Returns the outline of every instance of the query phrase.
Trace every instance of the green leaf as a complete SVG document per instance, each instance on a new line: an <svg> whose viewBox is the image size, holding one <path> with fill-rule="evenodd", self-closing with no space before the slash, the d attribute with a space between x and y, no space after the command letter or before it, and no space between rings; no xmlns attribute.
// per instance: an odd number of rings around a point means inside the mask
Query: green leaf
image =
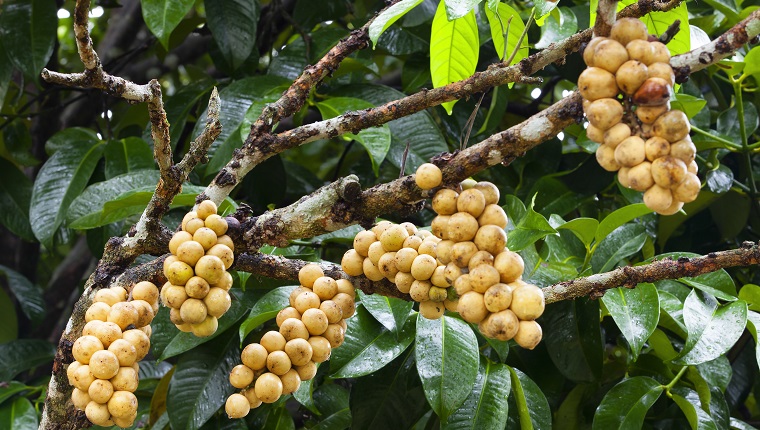
<svg viewBox="0 0 760 430"><path fill-rule="evenodd" d="M215 85L215 81L206 77L185 85L178 89L176 93L168 97L164 94L166 116L171 126L170 131L170 139L172 150L176 148L183 134L186 122L191 111L195 108L197 104L207 96ZM193 139L198 136L194 134L189 138ZM205 120L204 123L199 125L205 126Z"/></svg>
<svg viewBox="0 0 760 430"><path fill-rule="evenodd" d="M45 302L43 298L43 290L39 286L34 284L21 274L5 266L0 265L0 274L4 274L7 280L7 284L17 300L23 312L35 325L42 321L45 315Z"/></svg>
<svg viewBox="0 0 760 430"><path fill-rule="evenodd" d="M389 127L385 124L381 125L383 126L370 128L361 131L357 134L349 133L345 133L346 138L350 140L356 140L364 146L370 157L375 175L379 177L379 167L388 152L391 142L391 132ZM374 105L366 101L357 98L345 97L333 97L317 103L317 107L325 120L341 115L350 111L355 111L374 107Z"/></svg>
<svg viewBox="0 0 760 430"><path fill-rule="evenodd" d="M692 429L697 430L717 430L724 427L719 426L710 414L702 409L699 396L696 391L685 387L674 387L671 391L672 398L682 411L686 417Z"/></svg>
<svg viewBox="0 0 760 430"><path fill-rule="evenodd" d="M0 410L0 428L7 430L36 430L38 426L37 412L31 402L26 397L19 397L12 402L3 406Z"/></svg>
<svg viewBox="0 0 760 430"><path fill-rule="evenodd" d="M738 117L738 109L735 105L719 114L717 121L717 132L729 140L734 142L741 143L741 124ZM743 102L744 123L746 135L751 135L757 129L760 124L760 120L757 109L753 103L749 101Z"/></svg>
<svg viewBox="0 0 760 430"><path fill-rule="evenodd" d="M314 402L324 418L316 428L327 430L342 430L351 426L351 414L349 408L349 393L347 389L337 384L326 384L319 387L314 393Z"/></svg>
<svg viewBox="0 0 760 430"><path fill-rule="evenodd" d="M158 360L165 360L183 353L210 341L219 336L236 323L248 310L253 305L254 299L254 290L250 289L245 292L237 289L230 290L232 301L230 308L218 321L218 328L216 332L210 336L202 338L189 333L174 330L176 333L163 350Z"/></svg>
<svg viewBox="0 0 760 430"><path fill-rule="evenodd" d="M139 170L150 169L155 169L155 165L152 150L148 143L141 139L136 137L129 137L121 140L111 140L106 145L104 154L105 158L105 173L106 179L110 179L119 175Z"/></svg>
<svg viewBox="0 0 760 430"><path fill-rule="evenodd" d="M740 289L738 298L747 302L750 310L756 311L760 310L760 286L753 284L746 284Z"/></svg>
<svg viewBox="0 0 760 430"><path fill-rule="evenodd" d="M398 337L409 316L413 306L413 302L377 294L373 294L367 295L360 291L357 291L363 306L374 318L390 331L394 332Z"/></svg>
<svg viewBox="0 0 760 430"><path fill-rule="evenodd" d="M347 328L343 345L333 351L330 361L331 377L336 378L355 378L369 374L385 366L401 354L411 344L415 334L415 320L408 320L398 334L387 330L375 320L372 316L363 306L359 306L354 316L347 320Z"/></svg>
<svg viewBox="0 0 760 430"><path fill-rule="evenodd" d="M466 15L471 12L473 12L476 5L482 1L480 0L445 0L440 2L445 4L445 8L447 19L451 21L458 19Z"/></svg>
<svg viewBox="0 0 760 430"><path fill-rule="evenodd" d="M671 101L671 108L683 111L689 118L693 118L698 113L705 107L707 102L702 98L696 97L688 94L678 93L675 96L675 100Z"/></svg>
<svg viewBox="0 0 760 430"><path fill-rule="evenodd" d="M576 218L557 227L557 230L566 229L572 232L580 239L582 243L588 247L594 239L599 223L596 219L580 217L582 218Z"/></svg>
<svg viewBox="0 0 760 430"><path fill-rule="evenodd" d="M241 325L239 329L239 338L242 343L249 333L265 322L276 317L279 311L289 306L289 299L290 293L298 286L295 285L291 286L286 286L275 288L267 293L253 305L248 317Z"/></svg>
<svg viewBox="0 0 760 430"><path fill-rule="evenodd" d="M600 273L608 271L616 267L619 262L628 257L638 252L643 246L647 237L644 227L640 224L627 224L617 228L599 242L593 253L591 260L592 269L596 273Z"/></svg>
<svg viewBox="0 0 760 430"><path fill-rule="evenodd" d="M9 381L19 373L37 366L51 362L55 354L55 347L47 341L31 339L20 339L8 343L0 344L0 381Z"/></svg>
<svg viewBox="0 0 760 430"><path fill-rule="evenodd" d="M207 23L222 54L233 70L238 68L251 54L256 44L256 34L259 15L257 2L246 0L235 0L215 1L204 1L207 17Z"/></svg>
<svg viewBox="0 0 760 430"><path fill-rule="evenodd" d="M605 396L596 411L593 422L592 429L597 430L625 429L630 428L641 428L648 410L660 396L664 387L656 381L648 377L638 376L624 380L613 387Z"/></svg>
<svg viewBox="0 0 760 430"><path fill-rule="evenodd" d="M753 337L755 341L755 357L759 367L760 365L760 342L758 338L758 330L760 327L760 315L756 312L748 311L747 318L747 328Z"/></svg>
<svg viewBox="0 0 760 430"><path fill-rule="evenodd" d="M142 12L143 18L148 28L156 37L166 50L169 48L169 39L172 32L190 10L195 2L192 0L142 0ZM212 4L217 2L208 2Z"/></svg>
<svg viewBox="0 0 760 430"><path fill-rule="evenodd" d="M651 336L647 340L651 349L653 350L655 355L664 362L671 360L678 355L666 333L659 329L655 329Z"/></svg>
<svg viewBox="0 0 760 430"><path fill-rule="evenodd" d="M29 211L32 188L32 183L21 170L4 158L0 157L0 207L4 208L0 212L0 222L14 234L30 242L35 240L29 218Z"/></svg>
<svg viewBox="0 0 760 430"><path fill-rule="evenodd" d="M745 55L744 60L745 66L744 70L744 74L749 75L756 75L760 74L760 46L755 46Z"/></svg>
<svg viewBox="0 0 760 430"><path fill-rule="evenodd" d="M0 288L0 344L16 340L18 336L18 322L15 307L12 300L4 289ZM1 382L5 379L0 379Z"/></svg>
<svg viewBox="0 0 760 430"><path fill-rule="evenodd" d="M418 314L416 344L417 368L429 404L442 421L446 421L453 412L460 407L471 391L477 379L478 367L478 344L474 333L467 323L452 317L444 316L436 320L429 320Z"/></svg>
<svg viewBox="0 0 760 430"><path fill-rule="evenodd" d="M511 374L511 384L512 392L509 398L514 398L520 423L520 428L524 430L535 430L551 429L552 425L552 414L547 400L544 394L537 384L524 373L518 369L512 367L508 367Z"/></svg>
<svg viewBox="0 0 760 430"><path fill-rule="evenodd" d="M481 355L477 379L472 391L460 408L455 411L441 427L442 430L479 429L489 429L504 428L507 422L508 410L507 403L511 387L511 374L508 366L498 363L493 363Z"/></svg>
<svg viewBox="0 0 760 430"><path fill-rule="evenodd" d="M309 380L302 381L297 391L293 393L293 398L297 400L300 404L312 412L318 415L320 414L316 407L314 403L313 396L315 385L316 377ZM316 363L318 369L321 363Z"/></svg>
<svg viewBox="0 0 760 430"><path fill-rule="evenodd" d="M684 304L683 316L688 333L688 337L683 349L677 358L672 361L676 364L687 365L695 365L712 360L725 353L734 345L741 335L746 325L748 311L746 302L740 300L720 307L716 300L711 296L692 291L687 298Z"/></svg>
<svg viewBox="0 0 760 430"><path fill-rule="evenodd" d="M552 227L544 216L534 210L536 195L534 195L527 212L519 221L514 229L508 232L508 237L507 244L509 249L516 252L521 250L550 234L558 232Z"/></svg>
<svg viewBox="0 0 760 430"><path fill-rule="evenodd" d="M234 391L228 380L230 370L240 361L240 352L237 346L237 337L233 331L229 331L212 341L194 349L192 354L184 354L177 363L176 368L171 380L167 397L167 408L172 428L180 429L195 430L199 428L214 415L219 408L225 403L227 396Z"/></svg>
<svg viewBox="0 0 760 430"><path fill-rule="evenodd" d="M106 204L135 189L153 187L158 183L160 175L157 170L139 170L117 176L102 182L98 182L88 187L74 200L66 214L67 226L76 229L90 229L105 225L121 219L110 217L105 217L104 208Z"/></svg>
<svg viewBox="0 0 760 430"><path fill-rule="evenodd" d="M412 9L421 3L422 3L422 0L403 0L383 10L379 15L378 14L369 26L368 32L370 39L375 47L379 38L385 30Z"/></svg>
<svg viewBox="0 0 760 430"><path fill-rule="evenodd" d="M276 101L280 98L280 94L276 92L271 92L252 103L246 112L242 122L239 128L240 141L244 143L251 131L251 126L260 116L265 106ZM216 151L219 157L225 156L229 153L228 159L232 154L232 148L227 149L227 146L222 146ZM284 90L286 88L279 86L276 88Z"/></svg>
<svg viewBox="0 0 760 430"><path fill-rule="evenodd" d="M754 430L757 429L753 426L745 422L731 416L730 421L730 425L731 429L744 430Z"/></svg>
<svg viewBox="0 0 760 430"><path fill-rule="evenodd" d="M103 152L105 146L98 140L71 140L66 141L66 149L58 151L50 157L40 170L34 183L31 199L30 216L34 233L38 240L48 248L52 247L54 236L63 221L70 204L85 188Z"/></svg>
<svg viewBox="0 0 760 430"><path fill-rule="evenodd" d="M4 47L2 43L0 43L0 104L4 104L4 100L7 93L11 85L11 79L13 71L13 65L7 55Z"/></svg>
<svg viewBox="0 0 760 430"><path fill-rule="evenodd" d="M647 283L643 283L634 288L617 288L608 290L601 299L615 322L630 345L634 361L638 359L639 352L658 325L659 317L659 299L655 285Z"/></svg>
<svg viewBox="0 0 760 430"><path fill-rule="evenodd" d="M628 205L613 212L606 216L600 223L595 235L595 240L599 242L610 234L612 231L634 219L652 212L651 209L647 208L643 203L637 203L639 204Z"/></svg>
<svg viewBox="0 0 760 430"><path fill-rule="evenodd" d="M16 68L20 69L26 76L36 80L43 68L47 63L53 52L58 20L56 14L57 10L56 3L52 0L9 0L4 2L2 13L0 13L0 41L3 45L7 56Z"/></svg>
<svg viewBox="0 0 760 430"><path fill-rule="evenodd" d="M542 317L540 323L543 329L545 345L554 364L563 375L576 382L592 382L601 378L603 354L602 338L599 323L600 317L599 302L586 299L579 299L574 301L564 301L550 305Z"/></svg>
<svg viewBox="0 0 760 430"><path fill-rule="evenodd" d="M565 39L574 34L578 28L578 24L577 19L573 11L567 7L560 7L551 11L541 27L541 39L535 44L535 48L539 49L543 49L547 47L552 43Z"/></svg>
<svg viewBox="0 0 760 430"><path fill-rule="evenodd" d="M278 404L277 407L270 411L263 426L260 426L261 430L295 430L295 424L289 412L286 408L284 404Z"/></svg>
<svg viewBox="0 0 760 430"><path fill-rule="evenodd" d="M357 379L352 386L350 402L354 428L369 430L400 429L409 429L428 409L420 380L415 367L414 350L410 349L390 364L370 375Z"/></svg>
<svg viewBox="0 0 760 430"><path fill-rule="evenodd" d="M474 11L469 9L459 18L451 21L447 18L448 8L445 2L441 0L432 24L430 51L430 67L433 86L437 88L467 78L475 72L478 60L479 50L479 43L478 28ZM450 116L456 100L441 104Z"/></svg>
<svg viewBox="0 0 760 430"><path fill-rule="evenodd" d="M521 36L525 29L525 25L517 11L506 3L498 3L498 9L495 11L488 7L485 11L489 24L492 39L497 54L500 60L505 60L514 51ZM520 42L520 46L514 58L510 64L514 64L520 61L527 56L529 52L527 36ZM505 48L505 34L509 30L506 40L506 51Z"/></svg>

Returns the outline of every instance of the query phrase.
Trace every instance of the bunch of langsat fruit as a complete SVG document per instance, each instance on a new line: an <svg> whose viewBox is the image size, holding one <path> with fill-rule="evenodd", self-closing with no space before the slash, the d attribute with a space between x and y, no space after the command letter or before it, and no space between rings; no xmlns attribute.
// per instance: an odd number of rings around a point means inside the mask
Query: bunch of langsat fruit
<svg viewBox="0 0 760 430"><path fill-rule="evenodd" d="M540 342L542 335L541 326L534 320L542 314L545 306L542 290L521 280L524 267L522 257L506 248L507 237L504 229L508 223L507 215L498 204L500 192L494 184L467 179L453 188L440 188L432 199L432 208L438 215L431 223L431 232L420 230L410 223L394 224L386 220L356 235L353 248L345 253L341 264L344 271L351 276L364 275L371 280L378 281L385 278L395 284L399 291L409 294L413 300L420 302L419 311L422 316L431 319L440 318L446 309L458 313L466 321L477 324L481 333L487 337L503 340L513 339L522 347L532 349ZM420 166L415 176L416 185L425 190L439 187L443 176L437 166L427 163Z"/></svg>
<svg viewBox="0 0 760 430"><path fill-rule="evenodd" d="M138 386L139 361L146 356L150 347L151 323L158 309L159 290L153 283L145 281L134 284L129 301L127 291L121 287L112 287L99 290L94 297L94 301L85 314L85 325L81 336L73 343L72 352L75 359L67 368L68 381L74 388L71 395L72 402L77 409L84 410L87 417L93 424L104 426L116 425L123 428L132 426L137 414L137 399L134 393Z"/></svg>
<svg viewBox="0 0 760 430"><path fill-rule="evenodd" d="M301 268L298 275L300 286L294 289L289 296L290 305L279 312L275 320L280 330L267 331L259 341L246 345L241 354L241 364L234 367L229 376L230 384L242 391L229 395L224 409L230 418L241 418L263 403L273 403L282 396L295 392L303 381L311 380L317 373L317 364L328 360L332 350L343 343L347 325L345 320L355 313L355 291L351 282L344 279L337 280L326 276L319 265L312 263Z"/></svg>
<svg viewBox="0 0 760 430"><path fill-rule="evenodd" d="M228 229L228 221L217 214L217 206L210 199L200 202L195 211L188 212L182 221L181 230L175 233L169 243L170 256L164 261L164 274L168 280L161 289L161 298L164 305L170 307L170 319L180 331L193 333L197 337L206 337L212 335L218 328L218 319L231 307L231 298L228 292L234 282L231 275L228 271L234 260L234 243L226 233Z"/></svg>
<svg viewBox="0 0 760 430"><path fill-rule="evenodd" d="M582 54L588 68L578 77L578 88L584 100L583 106L589 125L586 130L589 139L601 144L595 153L600 166L608 171L618 171L618 179L621 185L644 193L643 200L647 207L662 215L671 215L679 211L684 203L695 200L702 185L697 177L696 148L689 137L690 125L687 115L677 110L669 110L675 77L670 64L670 54L667 47L655 38L648 35L646 25L638 19L626 18L617 21L611 28L610 37L593 37Z"/></svg>

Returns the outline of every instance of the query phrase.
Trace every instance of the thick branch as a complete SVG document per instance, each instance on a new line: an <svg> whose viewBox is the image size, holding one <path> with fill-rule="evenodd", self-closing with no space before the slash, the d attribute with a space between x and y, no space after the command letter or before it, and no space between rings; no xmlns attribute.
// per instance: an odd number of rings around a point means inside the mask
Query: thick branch
<svg viewBox="0 0 760 430"><path fill-rule="evenodd" d="M686 277L692 277L716 271L724 268L742 266L752 266L760 263L760 246L751 242L744 242L741 248L711 253L701 257L689 258L683 257L676 260L669 258L638 266L624 266L611 271L559 283L543 289L547 303L551 303L586 296L597 298L601 297L607 289L614 288L622 286L632 288L641 283L649 283L667 279L676 279Z"/></svg>
<svg viewBox="0 0 760 430"><path fill-rule="evenodd" d="M609 36L612 25L616 22L616 14L617 0L599 0L598 4L597 13L594 25L594 36L601 37L605 37Z"/></svg>

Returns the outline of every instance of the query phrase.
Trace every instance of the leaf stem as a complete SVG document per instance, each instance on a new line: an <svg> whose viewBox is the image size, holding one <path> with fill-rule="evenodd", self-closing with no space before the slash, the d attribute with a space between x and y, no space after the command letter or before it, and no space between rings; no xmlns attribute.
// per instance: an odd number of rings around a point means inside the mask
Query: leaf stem
<svg viewBox="0 0 760 430"><path fill-rule="evenodd" d="M716 141L725 145L728 147L736 149L741 149L741 146L737 145L737 144L726 139L715 135L694 125L691 125L691 130L696 132L696 133L704 135L709 137Z"/></svg>
<svg viewBox="0 0 760 430"><path fill-rule="evenodd" d="M689 366L684 366L668 384L664 386L665 391L667 392L668 396L670 396L670 389L673 388L683 375L688 369Z"/></svg>

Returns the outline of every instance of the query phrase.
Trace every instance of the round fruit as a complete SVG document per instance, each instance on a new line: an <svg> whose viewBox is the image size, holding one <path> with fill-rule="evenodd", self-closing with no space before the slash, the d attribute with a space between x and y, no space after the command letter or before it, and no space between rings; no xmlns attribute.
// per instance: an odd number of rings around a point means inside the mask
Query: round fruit
<svg viewBox="0 0 760 430"><path fill-rule="evenodd" d="M230 384L234 387L240 389L248 387L253 381L254 377L254 371L250 368L242 364L233 367L231 371L229 377Z"/></svg>
<svg viewBox="0 0 760 430"><path fill-rule="evenodd" d="M643 82L632 97L633 103L639 106L660 106L667 103L672 95L673 91L672 85L667 81L658 77L650 77Z"/></svg>
<svg viewBox="0 0 760 430"><path fill-rule="evenodd" d="M115 391L126 391L133 392L137 389L139 381L137 370L131 366L127 367L122 366L114 377L113 376L110 380Z"/></svg>
<svg viewBox="0 0 760 430"><path fill-rule="evenodd" d="M458 212L453 215L451 215L447 224L446 234L446 238L455 242L459 242L472 240L475 236L479 227L477 219L469 213L465 212ZM460 198L460 199L466 194L464 192Z"/></svg>
<svg viewBox="0 0 760 430"><path fill-rule="evenodd" d="M312 361L319 363L323 362L329 359L331 354L331 349L330 343L325 337L321 336L311 336L308 341L312 349Z"/></svg>
<svg viewBox="0 0 760 430"><path fill-rule="evenodd" d="M631 167L635 166L643 162L646 156L645 149L645 142L640 136L630 136L621 142L614 151L615 160L622 166Z"/></svg>
<svg viewBox="0 0 760 430"><path fill-rule="evenodd" d="M251 343L245 347L241 353L241 359L242 363L253 370L260 370L266 367L266 360L269 353L265 347L258 343Z"/></svg>
<svg viewBox="0 0 760 430"><path fill-rule="evenodd" d="M603 144L612 148L616 148L623 140L631 136L631 129L627 124L619 123L604 132L603 137Z"/></svg>
<svg viewBox="0 0 760 430"><path fill-rule="evenodd" d="M280 327L279 331L283 336L286 341L288 341L297 338L308 339L310 335L308 330L305 325L300 319L293 318L289 318L284 321Z"/></svg>
<svg viewBox="0 0 760 430"><path fill-rule="evenodd" d="M634 40L647 40L648 36L647 27L641 20L634 18L620 18L612 26L610 32L610 37L618 41L624 46Z"/></svg>
<svg viewBox="0 0 760 430"><path fill-rule="evenodd" d="M88 395L92 401L103 404L107 402L111 397L114 391L113 386L110 381L102 379L97 379L93 381L88 390Z"/></svg>
<svg viewBox="0 0 760 430"><path fill-rule="evenodd" d="M130 366L136 362L136 354L137 356L136 348L129 342L123 339L117 339L108 347L108 351L111 351L117 358L120 366Z"/></svg>
<svg viewBox="0 0 760 430"><path fill-rule="evenodd" d="M432 207L435 212L440 215L451 215L457 212L456 205L458 194L456 191L445 188L437 191L432 200Z"/></svg>
<svg viewBox="0 0 760 430"><path fill-rule="evenodd" d="M298 373L301 380L304 381L313 379L317 371L317 367L314 361L309 361L308 363L302 366L296 366L295 369Z"/></svg>
<svg viewBox="0 0 760 430"><path fill-rule="evenodd" d="M544 296L543 292L539 287L529 284L524 284L519 287L514 289L512 293L512 301L510 308L520 320L533 320L539 317L543 313L545 306Z"/></svg>
<svg viewBox="0 0 760 430"><path fill-rule="evenodd" d="M428 319L438 319L444 314L445 308L444 304L442 302L430 301L425 302L421 302L419 307L420 315Z"/></svg>
<svg viewBox="0 0 760 430"><path fill-rule="evenodd" d="M185 323L194 324L202 322L207 317L207 309L205 303L199 299L189 298L184 302L180 308L180 317Z"/></svg>
<svg viewBox="0 0 760 430"><path fill-rule="evenodd" d="M499 312L508 309L512 300L512 289L509 285L502 283L498 283L491 286L484 294L484 302L487 309L491 312Z"/></svg>
<svg viewBox="0 0 760 430"><path fill-rule="evenodd" d="M293 366L303 366L311 362L313 351L307 339L296 338L287 342L285 346L285 352L288 356Z"/></svg>
<svg viewBox="0 0 760 430"><path fill-rule="evenodd" d="M607 39L596 44L594 51L594 66L599 67L611 73L615 73L622 64L629 60L626 48L621 44L615 40Z"/></svg>
<svg viewBox="0 0 760 430"><path fill-rule="evenodd" d="M265 403L273 403L281 397L283 388L282 383L279 377L272 373L263 373L256 381L254 386L256 397Z"/></svg>
<svg viewBox="0 0 760 430"><path fill-rule="evenodd" d="M670 142L676 142L688 136L690 129L690 124L688 118L683 111L675 110L671 110L658 118L653 125L653 131L654 135L664 138Z"/></svg>
<svg viewBox="0 0 760 430"><path fill-rule="evenodd" d="M671 145L666 139L659 137L654 136L646 140L645 144L645 148L646 160L653 161L658 158L668 155L671 149Z"/></svg>
<svg viewBox="0 0 760 430"><path fill-rule="evenodd" d="M96 425L105 426L109 426L109 423L112 424L111 419L111 415L108 408L106 404L101 404L90 400L85 409L85 413L89 421Z"/></svg>
<svg viewBox="0 0 760 430"><path fill-rule="evenodd" d="M459 242L453 245L450 254L452 263L453 262L458 266L463 268L467 267L472 256L480 250L477 247L474 243L475 242L468 241L464 242Z"/></svg>
<svg viewBox="0 0 760 430"><path fill-rule="evenodd" d="M341 263L341 268L350 276L358 276L363 274L363 264L364 258L354 249L349 249L343 256Z"/></svg>
<svg viewBox="0 0 760 430"><path fill-rule="evenodd" d="M500 227L493 225L485 225L478 229L473 241L479 250L488 252L493 255L496 255L503 251L506 245L507 237L505 231Z"/></svg>
<svg viewBox="0 0 760 430"><path fill-rule="evenodd" d="M457 208L458 212L466 212L476 218L481 215L486 205L485 195L477 188L471 188L462 192L457 199Z"/></svg>
<svg viewBox="0 0 760 430"><path fill-rule="evenodd" d="M700 181L696 175L688 172L682 182L676 187L672 191L673 198L679 201L687 203L695 200L698 195L701 185Z"/></svg>
<svg viewBox="0 0 760 430"><path fill-rule="evenodd" d="M251 406L248 399L243 395L238 393L234 393L228 397L225 406L225 411L230 419L234 419L246 417L250 411Z"/></svg>
<svg viewBox="0 0 760 430"><path fill-rule="evenodd" d="M585 111L587 117L590 123L601 130L606 130L619 123L622 119L624 111L620 102L613 98L603 98L592 102Z"/></svg>
<svg viewBox="0 0 760 430"><path fill-rule="evenodd" d="M385 230L380 237L380 241L385 251L397 251L401 249L404 241L409 235L408 231L400 225L394 225Z"/></svg>
<svg viewBox="0 0 760 430"><path fill-rule="evenodd" d="M283 395L292 393L298 390L300 386L301 380L296 370L291 368L290 370L280 377L283 387Z"/></svg>
<svg viewBox="0 0 760 430"><path fill-rule="evenodd" d="M505 283L510 283L520 278L524 270L524 261L520 255L512 251L506 250L497 255L494 260L494 268L496 268L500 275L500 282Z"/></svg>
<svg viewBox="0 0 760 430"><path fill-rule="evenodd" d="M629 60L621 65L615 76L618 87L626 94L631 95L637 92L644 82L648 79L647 66L642 62L635 60Z"/></svg>
<svg viewBox="0 0 760 430"><path fill-rule="evenodd" d="M499 282L500 278L500 275L497 269L492 266L486 265L481 265L470 270L469 275L470 285L473 291L483 294L493 285Z"/></svg>
<svg viewBox="0 0 760 430"><path fill-rule="evenodd" d="M668 102L664 104L655 106L641 106L637 107L635 112L640 121L645 124L653 124L661 115L670 110L670 106Z"/></svg>
<svg viewBox="0 0 760 430"><path fill-rule="evenodd" d="M172 285L180 286L185 284L194 274L193 272L193 268L186 263L181 261L177 261L168 266L164 273L168 280Z"/></svg>
<svg viewBox="0 0 760 430"><path fill-rule="evenodd" d="M478 323L484 319L489 313L485 305L483 295L474 291L470 291L461 296L460 296L457 310L465 321L472 323Z"/></svg>
<svg viewBox="0 0 760 430"><path fill-rule="evenodd" d="M260 344L270 353L277 351L282 351L286 343L286 339L280 332L272 330L264 334L260 340Z"/></svg>
<svg viewBox="0 0 760 430"><path fill-rule="evenodd" d="M418 167L415 176L415 182L422 190L428 190L436 187L440 185L442 181L442 172L436 165L429 163L424 163Z"/></svg>
<svg viewBox="0 0 760 430"><path fill-rule="evenodd" d="M377 241L377 238L374 232L370 230L359 232L355 237L353 243L353 247L361 256L366 257L368 256L368 250L371 244ZM320 276L323 276L323 273L318 276L309 275L309 279L313 278L311 282ZM301 281L302 286L304 281Z"/></svg>
<svg viewBox="0 0 760 430"><path fill-rule="evenodd" d="M652 162L651 173L656 184L664 188L671 188L681 183L686 176L687 172L686 164L681 160L672 156L665 156L657 159Z"/></svg>
<svg viewBox="0 0 760 430"><path fill-rule="evenodd" d="M267 367L269 371L279 376L284 374L291 369L292 365L289 357L286 352L282 351L274 351L269 354L267 358Z"/></svg>
<svg viewBox="0 0 760 430"><path fill-rule="evenodd" d="M114 353L106 350L102 350L94 352L91 357L89 362L90 370L93 376L99 379L109 379L117 374L120 366L118 359Z"/></svg>
<svg viewBox="0 0 760 430"><path fill-rule="evenodd" d="M72 347L72 354L77 361L82 364L89 364L92 357L95 353L104 349L101 341L96 336L86 335L77 339Z"/></svg>
<svg viewBox="0 0 760 430"><path fill-rule="evenodd" d="M225 269L229 269L232 265L234 261L234 254L232 250L226 245L217 243L217 244L212 246L206 253L206 255L212 255L218 257L223 263Z"/></svg>
<svg viewBox="0 0 760 430"><path fill-rule="evenodd" d="M85 321L88 322L95 320L100 321L107 321L109 311L111 307L107 304L103 302L93 302L91 306L87 310L85 314Z"/></svg>
<svg viewBox="0 0 760 430"><path fill-rule="evenodd" d="M205 279L209 284L213 284L219 281L222 277L225 271L225 265L219 257L211 255L205 255L199 259L195 267L195 274ZM174 285L180 285L173 282Z"/></svg>
<svg viewBox="0 0 760 430"><path fill-rule="evenodd" d="M482 214L477 218L480 226L489 225L495 225L501 228L506 228L508 224L508 219L503 209L499 206L495 204L491 204L486 206Z"/></svg>
<svg viewBox="0 0 760 430"><path fill-rule="evenodd" d="M319 309L321 311L324 313L329 324L336 323L343 319L343 311L340 305L330 299L321 303ZM342 293L349 297L352 297L346 293Z"/></svg>
<svg viewBox="0 0 760 430"><path fill-rule="evenodd" d="M653 50L651 44L646 40L636 39L631 41L626 45L626 49L631 60L636 60L641 62L648 66L652 65L653 54Z"/></svg>
<svg viewBox="0 0 760 430"><path fill-rule="evenodd" d="M500 192L498 188L492 183L487 181L479 181L473 188L481 191L486 199L486 205L497 204L499 200L500 196Z"/></svg>
<svg viewBox="0 0 760 430"><path fill-rule="evenodd" d="M481 333L488 337L504 341L512 339L518 331L519 323L517 316L510 310L506 310L496 313L492 313L479 324L479 329Z"/></svg>
<svg viewBox="0 0 760 430"><path fill-rule="evenodd" d="M651 172L652 163L645 161L629 169L627 177L628 181L628 187L638 191L643 192L650 188L654 183Z"/></svg>

